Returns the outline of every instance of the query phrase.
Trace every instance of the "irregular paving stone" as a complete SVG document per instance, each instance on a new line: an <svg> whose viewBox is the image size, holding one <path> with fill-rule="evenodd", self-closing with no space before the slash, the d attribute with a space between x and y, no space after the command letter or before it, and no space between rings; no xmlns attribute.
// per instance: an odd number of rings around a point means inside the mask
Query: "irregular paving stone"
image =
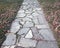
<svg viewBox="0 0 60 48"><path fill-rule="evenodd" d="M22 25L26 24L25 23L22 19L19 23Z"/></svg>
<svg viewBox="0 0 60 48"><path fill-rule="evenodd" d="M28 14L28 13L31 14L32 12L28 10L26 10L25 13Z"/></svg>
<svg viewBox="0 0 60 48"><path fill-rule="evenodd" d="M23 35L25 36L29 30L29 28L23 28L16 34Z"/></svg>
<svg viewBox="0 0 60 48"><path fill-rule="evenodd" d="M33 17L33 21L35 24L39 24L38 19L37 17Z"/></svg>
<svg viewBox="0 0 60 48"><path fill-rule="evenodd" d="M34 6L31 7L35 8L39 7L38 8L40 7L35 3L31 4Z"/></svg>
<svg viewBox="0 0 60 48"><path fill-rule="evenodd" d="M30 39L21 38L19 44L20 46L25 47L36 47L36 45L37 41Z"/></svg>
<svg viewBox="0 0 60 48"><path fill-rule="evenodd" d="M22 6L23 8L22 9L26 10L31 6L24 6L26 5Z"/></svg>
<svg viewBox="0 0 60 48"><path fill-rule="evenodd" d="M32 10L36 12L41 10L41 8L36 8Z"/></svg>
<svg viewBox="0 0 60 48"><path fill-rule="evenodd" d="M33 21L29 18L26 17L22 19L26 22L27 21L31 21L31 22Z"/></svg>
<svg viewBox="0 0 60 48"><path fill-rule="evenodd" d="M32 10L34 9L30 7L28 10L28 11L33 12Z"/></svg>
<svg viewBox="0 0 60 48"><path fill-rule="evenodd" d="M39 40L43 39L43 36L39 34L38 30L36 30L38 29L34 27L32 28L31 29L33 33L33 38L37 40Z"/></svg>
<svg viewBox="0 0 60 48"><path fill-rule="evenodd" d="M33 36L32 31L30 29L29 31L26 35L25 38L32 38Z"/></svg>
<svg viewBox="0 0 60 48"><path fill-rule="evenodd" d="M20 23L18 24L24 25L25 21L21 18L18 18L13 21L18 22Z"/></svg>
<svg viewBox="0 0 60 48"><path fill-rule="evenodd" d="M39 30L39 34L41 34L44 38L44 40L55 40L54 36L53 35L51 30L49 29L41 29Z"/></svg>
<svg viewBox="0 0 60 48"><path fill-rule="evenodd" d="M33 27L34 26L33 22L31 22L27 21L24 25L23 27Z"/></svg>
<svg viewBox="0 0 60 48"><path fill-rule="evenodd" d="M35 8L35 10L36 10L38 11L43 9L39 8Z"/></svg>
<svg viewBox="0 0 60 48"><path fill-rule="evenodd" d="M47 25L35 25L35 27L37 27L39 29L45 29L50 27Z"/></svg>
<svg viewBox="0 0 60 48"><path fill-rule="evenodd" d="M15 45L11 46L9 47L11 48L15 48Z"/></svg>
<svg viewBox="0 0 60 48"><path fill-rule="evenodd" d="M31 3L31 7L35 9L36 8L39 7L37 4L37 3L34 3L34 1ZM36 1L35 2L36 2Z"/></svg>
<svg viewBox="0 0 60 48"><path fill-rule="evenodd" d="M13 45L14 45L16 41L16 35L11 33L7 35L9 36L6 37L6 39L2 45L10 45L8 46Z"/></svg>
<svg viewBox="0 0 60 48"><path fill-rule="evenodd" d="M23 13L26 12L22 9L21 8L18 12L19 15L19 13Z"/></svg>
<svg viewBox="0 0 60 48"><path fill-rule="evenodd" d="M32 13L33 16L37 16L40 15L36 12Z"/></svg>
<svg viewBox="0 0 60 48"><path fill-rule="evenodd" d="M27 5L28 5L27 1L26 3L25 0L24 1L22 4Z"/></svg>
<svg viewBox="0 0 60 48"><path fill-rule="evenodd" d="M44 15L42 10L36 10L37 13L43 15Z"/></svg>
<svg viewBox="0 0 60 48"><path fill-rule="evenodd" d="M33 19L33 16L32 15L28 15L25 17Z"/></svg>
<svg viewBox="0 0 60 48"><path fill-rule="evenodd" d="M26 14L27 16L26 17L31 15L32 16L31 14Z"/></svg>
<svg viewBox="0 0 60 48"><path fill-rule="evenodd" d="M16 23L18 21L19 22L23 25L26 21L33 21L31 19L26 16L25 18L19 18L15 19Z"/></svg>
<svg viewBox="0 0 60 48"><path fill-rule="evenodd" d="M37 48L58 48L57 43L56 42L52 42L46 41L48 42L44 41L39 41L36 47Z"/></svg>
<svg viewBox="0 0 60 48"><path fill-rule="evenodd" d="M22 48L24 47L18 46L14 47L17 48Z"/></svg>
<svg viewBox="0 0 60 48"><path fill-rule="evenodd" d="M1 48L9 48L11 46L1 46Z"/></svg>
<svg viewBox="0 0 60 48"><path fill-rule="evenodd" d="M16 22L14 21L11 26L10 31L10 32L15 33L20 29L21 25L20 26L19 22Z"/></svg>
<svg viewBox="0 0 60 48"><path fill-rule="evenodd" d="M36 17L38 18L40 24L47 24L47 22L44 16L42 15Z"/></svg>
<svg viewBox="0 0 60 48"><path fill-rule="evenodd" d="M10 46L3 46L0 48L10 48Z"/></svg>
<svg viewBox="0 0 60 48"><path fill-rule="evenodd" d="M26 48L32 48L30 47L23 47Z"/></svg>
<svg viewBox="0 0 60 48"><path fill-rule="evenodd" d="M21 17L25 17L27 15L24 13L18 13L16 17L17 18Z"/></svg>

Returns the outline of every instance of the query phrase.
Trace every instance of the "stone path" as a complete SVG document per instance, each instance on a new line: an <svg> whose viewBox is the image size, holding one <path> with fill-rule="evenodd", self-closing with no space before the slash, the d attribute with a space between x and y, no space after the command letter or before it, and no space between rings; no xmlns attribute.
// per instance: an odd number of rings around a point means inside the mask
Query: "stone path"
<svg viewBox="0 0 60 48"><path fill-rule="evenodd" d="M44 16L43 11L40 6L37 0L24 0L24 1L20 9L17 14L17 15L15 19L12 23L10 31L11 32L6 34L6 39L2 45L2 47L0 48L58 48L57 43L50 28Z"/></svg>

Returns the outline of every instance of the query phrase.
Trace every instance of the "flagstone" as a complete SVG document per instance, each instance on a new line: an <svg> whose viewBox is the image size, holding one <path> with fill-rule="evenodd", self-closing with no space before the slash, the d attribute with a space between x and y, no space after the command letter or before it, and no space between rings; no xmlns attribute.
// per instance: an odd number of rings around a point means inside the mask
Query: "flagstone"
<svg viewBox="0 0 60 48"><path fill-rule="evenodd" d="M36 47L37 48L58 48L57 43L56 42L52 42L46 41L48 42L44 41L39 41Z"/></svg>
<svg viewBox="0 0 60 48"><path fill-rule="evenodd" d="M32 31L30 29L29 31L26 35L25 38L32 38L33 36Z"/></svg>
<svg viewBox="0 0 60 48"><path fill-rule="evenodd" d="M13 21L12 26L11 24L10 32L15 33L20 29L21 25L20 26L19 22L17 22Z"/></svg>
<svg viewBox="0 0 60 48"><path fill-rule="evenodd" d="M16 35L11 33L9 34L7 35L9 36L7 36L5 41L4 41L3 45L9 45L10 46L15 44L16 40Z"/></svg>
<svg viewBox="0 0 60 48"><path fill-rule="evenodd" d="M47 24L45 25L35 25L35 27L37 27L39 29L48 29L49 27Z"/></svg>
<svg viewBox="0 0 60 48"><path fill-rule="evenodd" d="M18 30L20 31L16 34L23 35L25 36L29 30L29 28L23 28L20 30Z"/></svg>
<svg viewBox="0 0 60 48"><path fill-rule="evenodd" d="M37 41L30 39L21 38L19 44L20 46L25 47L36 47L36 45Z"/></svg>
<svg viewBox="0 0 60 48"><path fill-rule="evenodd" d="M44 40L53 40L54 42L55 39L51 30L49 29L41 29L39 30L39 34L41 34L44 38Z"/></svg>
<svg viewBox="0 0 60 48"><path fill-rule="evenodd" d="M16 18L25 17L26 15L26 14L22 12L23 13L18 13L16 17Z"/></svg>
<svg viewBox="0 0 60 48"><path fill-rule="evenodd" d="M33 22L31 22L27 21L24 25L23 27L33 27L34 26Z"/></svg>
<svg viewBox="0 0 60 48"><path fill-rule="evenodd" d="M45 38L41 35L40 35L38 30L36 30L38 29L34 27L32 28L31 29L33 33L33 38L37 40L40 40Z"/></svg>

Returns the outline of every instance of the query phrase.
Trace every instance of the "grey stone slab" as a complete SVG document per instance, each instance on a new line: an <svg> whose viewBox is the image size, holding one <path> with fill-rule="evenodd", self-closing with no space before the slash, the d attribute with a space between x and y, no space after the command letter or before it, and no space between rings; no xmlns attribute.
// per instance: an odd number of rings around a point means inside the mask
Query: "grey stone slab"
<svg viewBox="0 0 60 48"><path fill-rule="evenodd" d="M21 38L19 44L20 46L25 47L36 47L36 45L37 41L30 39Z"/></svg>
<svg viewBox="0 0 60 48"><path fill-rule="evenodd" d="M18 46L14 47L17 48L22 48L24 47Z"/></svg>
<svg viewBox="0 0 60 48"><path fill-rule="evenodd" d="M41 9L42 8L37 8L37 7L32 10L34 11L40 13ZM38 11L39 11L40 12L38 12Z"/></svg>
<svg viewBox="0 0 60 48"><path fill-rule="evenodd" d="M21 17L25 17L26 15L26 14L22 12L23 13L18 13L16 17L17 18Z"/></svg>
<svg viewBox="0 0 60 48"><path fill-rule="evenodd" d="M1 48L10 48L10 46L1 46Z"/></svg>
<svg viewBox="0 0 60 48"><path fill-rule="evenodd" d="M43 10L41 9L42 10L38 9L35 11L39 14L44 15Z"/></svg>
<svg viewBox="0 0 60 48"><path fill-rule="evenodd" d="M24 25L23 27L33 27L34 26L33 22L27 21Z"/></svg>
<svg viewBox="0 0 60 48"><path fill-rule="evenodd" d="M31 7L27 5L26 7L25 5L21 7L24 7L22 9L26 10Z"/></svg>
<svg viewBox="0 0 60 48"><path fill-rule="evenodd" d="M30 47L23 47L26 48L32 48Z"/></svg>
<svg viewBox="0 0 60 48"><path fill-rule="evenodd" d="M39 6L35 3L31 4L34 5L32 7L34 8L38 8Z"/></svg>
<svg viewBox="0 0 60 48"><path fill-rule="evenodd" d="M25 17L33 19L33 16L32 15L28 15Z"/></svg>
<svg viewBox="0 0 60 48"><path fill-rule="evenodd" d="M35 12L31 14L34 16L39 16L39 14L35 11Z"/></svg>
<svg viewBox="0 0 60 48"><path fill-rule="evenodd" d="M23 25L24 25L26 21L33 21L31 19L26 16L27 17L22 18L18 18L14 20L17 22L18 21L19 22Z"/></svg>
<svg viewBox="0 0 60 48"><path fill-rule="evenodd" d="M19 13L23 13L26 12L22 9L21 8L18 12L19 15Z"/></svg>
<svg viewBox="0 0 60 48"><path fill-rule="evenodd" d="M29 18L26 17L22 19L26 22L27 21L33 21Z"/></svg>
<svg viewBox="0 0 60 48"><path fill-rule="evenodd" d="M15 45L11 45L13 46L10 46L10 48L15 48Z"/></svg>
<svg viewBox="0 0 60 48"><path fill-rule="evenodd" d="M33 12L33 8L30 7L28 10L28 11Z"/></svg>
<svg viewBox="0 0 60 48"><path fill-rule="evenodd" d="M18 22L22 25L24 25L25 22L26 21L22 19L24 18L18 18L13 21Z"/></svg>
<svg viewBox="0 0 60 48"><path fill-rule="evenodd" d="M20 26L19 22L17 22L13 21L10 29L10 32L15 33L20 29L21 25Z"/></svg>
<svg viewBox="0 0 60 48"><path fill-rule="evenodd" d="M51 30L49 29L40 29L39 31L39 35L40 33L44 38L44 40L55 40L55 39Z"/></svg>
<svg viewBox="0 0 60 48"><path fill-rule="evenodd" d="M5 46L9 45L10 46L15 44L16 40L16 35L11 33L7 35L9 36L6 37L6 39L2 45L7 45Z"/></svg>
<svg viewBox="0 0 60 48"><path fill-rule="evenodd" d="M29 30L29 28L23 28L16 34L23 35L25 36Z"/></svg>
<svg viewBox="0 0 60 48"><path fill-rule="evenodd" d="M58 48L57 43L55 42L49 42L43 41L39 41L36 47L37 48Z"/></svg>
<svg viewBox="0 0 60 48"><path fill-rule="evenodd" d="M28 6L28 3L24 2L23 1L22 6L23 8L20 9L23 9L24 7ZM25 8L25 10L26 10L26 9Z"/></svg>
<svg viewBox="0 0 60 48"><path fill-rule="evenodd" d="M33 33L33 38L37 40L39 40L43 39L43 36L39 34L39 30L38 32L37 28L34 27L32 28L31 29Z"/></svg>
<svg viewBox="0 0 60 48"><path fill-rule="evenodd" d="M42 15L41 15L37 17L39 21L40 24L47 24L47 22L44 16Z"/></svg>
<svg viewBox="0 0 60 48"><path fill-rule="evenodd" d="M22 18L18 18L14 20L17 21L21 23L22 25L25 24L26 21L32 21L32 19L26 16L27 17Z"/></svg>
<svg viewBox="0 0 60 48"><path fill-rule="evenodd" d="M35 8L35 10L39 11L43 10L40 8Z"/></svg>
<svg viewBox="0 0 60 48"><path fill-rule="evenodd" d="M33 17L33 21L35 25L38 25L39 24L38 19L37 17Z"/></svg>
<svg viewBox="0 0 60 48"><path fill-rule="evenodd" d="M32 38L33 36L32 31L30 29L29 31L26 35L25 38Z"/></svg>
<svg viewBox="0 0 60 48"><path fill-rule="evenodd" d="M28 5L27 4L29 3L25 2L26 1L24 0L24 2L22 4Z"/></svg>
<svg viewBox="0 0 60 48"><path fill-rule="evenodd" d="M42 24L44 25L35 25L35 27L37 27L39 29L49 29L49 27L46 23L46 25Z"/></svg>
<svg viewBox="0 0 60 48"><path fill-rule="evenodd" d="M18 22L22 19L21 18L17 18L13 21Z"/></svg>
<svg viewBox="0 0 60 48"><path fill-rule="evenodd" d="M25 13L28 14L28 13L31 14L32 12L33 11L26 10Z"/></svg>

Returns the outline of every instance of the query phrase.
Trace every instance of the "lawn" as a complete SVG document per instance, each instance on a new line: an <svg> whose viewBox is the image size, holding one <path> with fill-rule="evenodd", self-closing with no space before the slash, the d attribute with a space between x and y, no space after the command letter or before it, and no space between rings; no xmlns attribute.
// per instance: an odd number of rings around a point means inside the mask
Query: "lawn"
<svg viewBox="0 0 60 48"><path fill-rule="evenodd" d="M16 15L18 10L19 10L20 7L23 1L24 0L0 0L0 47L1 45L5 39L6 39L5 34L6 33L9 31L10 27L10 26Z"/></svg>
<svg viewBox="0 0 60 48"><path fill-rule="evenodd" d="M60 48L60 0L38 0L41 5L41 7L42 7L45 14L46 19L48 22L51 28L52 29L58 43L59 47Z"/></svg>

